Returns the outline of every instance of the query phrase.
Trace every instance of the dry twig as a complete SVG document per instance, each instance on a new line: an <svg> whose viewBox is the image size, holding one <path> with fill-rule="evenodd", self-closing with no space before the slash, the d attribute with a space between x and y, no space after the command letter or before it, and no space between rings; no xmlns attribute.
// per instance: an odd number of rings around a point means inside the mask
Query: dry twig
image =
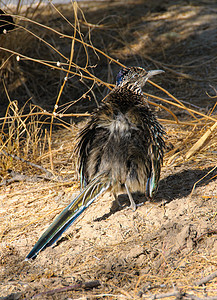
<svg viewBox="0 0 217 300"><path fill-rule="evenodd" d="M95 288L101 285L100 281L99 280L95 280L93 281L85 282L77 284L70 286L68 286L61 288L51 290L37 294L31 298L34 298L32 299L45 295L50 295L62 292L72 291L73 290L86 289L90 289Z"/></svg>
<svg viewBox="0 0 217 300"><path fill-rule="evenodd" d="M205 277L204 277L200 280L195 282L195 285L200 286L207 283L217 277L217 271L215 271L215 272ZM216 298L217 300L217 297Z"/></svg>
<svg viewBox="0 0 217 300"><path fill-rule="evenodd" d="M5 155L13 158L20 161L25 163L35 168L39 169L44 172L45 172L45 173L47 177L48 178L53 177L53 176L52 172L51 172L45 168L39 165L26 160L20 157L19 157L16 155L8 153L4 150L2 148L1 152Z"/></svg>

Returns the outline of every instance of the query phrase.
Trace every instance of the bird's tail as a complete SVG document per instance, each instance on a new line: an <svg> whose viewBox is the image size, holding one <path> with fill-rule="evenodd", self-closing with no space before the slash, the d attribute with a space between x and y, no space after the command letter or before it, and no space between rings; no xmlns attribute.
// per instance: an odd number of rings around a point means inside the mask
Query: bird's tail
<svg viewBox="0 0 217 300"><path fill-rule="evenodd" d="M56 242L60 237L65 230L73 223L92 202L100 195L104 192L109 189L110 185L107 174L104 172L95 177L76 198L65 208L42 235L37 242L33 248L27 256L25 260L28 260L32 258L36 258L39 252L50 246Z"/></svg>

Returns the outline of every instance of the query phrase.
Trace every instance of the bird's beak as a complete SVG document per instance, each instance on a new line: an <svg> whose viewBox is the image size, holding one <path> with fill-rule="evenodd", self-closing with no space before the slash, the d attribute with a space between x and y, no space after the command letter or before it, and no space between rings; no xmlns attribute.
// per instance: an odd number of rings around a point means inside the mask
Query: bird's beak
<svg viewBox="0 0 217 300"><path fill-rule="evenodd" d="M155 75L165 72L166 71L160 70L150 70L152 71L148 71L147 78L149 78Z"/></svg>

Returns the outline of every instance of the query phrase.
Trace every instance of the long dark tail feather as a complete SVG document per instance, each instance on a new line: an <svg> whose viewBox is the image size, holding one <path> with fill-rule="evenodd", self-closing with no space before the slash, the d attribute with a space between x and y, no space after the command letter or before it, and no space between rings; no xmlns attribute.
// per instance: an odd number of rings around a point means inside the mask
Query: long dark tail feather
<svg viewBox="0 0 217 300"><path fill-rule="evenodd" d="M110 185L108 181L108 176L105 176L104 172L93 179L79 195L65 208L42 235L37 242L33 248L27 256L25 260L33 259L37 256L39 252L54 244L58 240L62 234L84 211L96 198L104 192L109 189Z"/></svg>

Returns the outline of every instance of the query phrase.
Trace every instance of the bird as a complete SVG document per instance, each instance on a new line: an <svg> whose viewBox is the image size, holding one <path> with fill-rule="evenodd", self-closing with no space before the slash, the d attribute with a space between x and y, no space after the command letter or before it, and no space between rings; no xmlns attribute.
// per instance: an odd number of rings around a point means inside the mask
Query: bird
<svg viewBox="0 0 217 300"><path fill-rule="evenodd" d="M15 27L14 22L12 16L9 15L1 9L0 10L0 34L7 33L9 31L13 30Z"/></svg>
<svg viewBox="0 0 217 300"><path fill-rule="evenodd" d="M154 111L149 106L147 100L143 93L142 89L148 79L153 76L165 72L162 70L155 70L147 71L141 67L124 67L119 72L117 76L116 84L99 107L95 109L91 115L89 120L78 134L77 143L75 151L78 157L77 164L81 179L81 192L62 212L53 222L48 229L44 232L26 258L27 260L36 258L39 252L54 244L59 239L62 234L84 211L97 198L103 193L110 191L118 202L118 194L123 193L128 195L130 202L130 207L134 212L137 206L133 198L134 193L144 194L148 199L152 199L157 190L165 148L165 131L162 125L158 121Z"/></svg>

